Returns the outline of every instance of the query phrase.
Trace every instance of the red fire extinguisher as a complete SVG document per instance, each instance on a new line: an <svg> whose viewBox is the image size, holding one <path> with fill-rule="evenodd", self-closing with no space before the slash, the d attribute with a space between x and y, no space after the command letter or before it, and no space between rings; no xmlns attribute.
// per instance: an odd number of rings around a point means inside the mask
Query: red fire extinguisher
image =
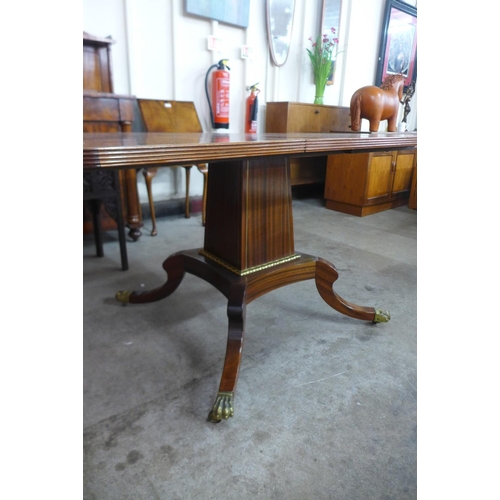
<svg viewBox="0 0 500 500"><path fill-rule="evenodd" d="M257 124L258 102L258 94L260 91L257 87L258 83L257 83L249 87L246 89L251 91L250 95L247 97L246 102L245 130L245 133L257 133Z"/></svg>
<svg viewBox="0 0 500 500"><path fill-rule="evenodd" d="M229 129L229 106L230 84L230 68L227 66L228 60L224 59L217 64L212 65L207 72L205 80L205 89L210 111L210 115L213 129ZM215 68L218 69L212 73L212 100L210 100L208 88L208 78L210 71Z"/></svg>

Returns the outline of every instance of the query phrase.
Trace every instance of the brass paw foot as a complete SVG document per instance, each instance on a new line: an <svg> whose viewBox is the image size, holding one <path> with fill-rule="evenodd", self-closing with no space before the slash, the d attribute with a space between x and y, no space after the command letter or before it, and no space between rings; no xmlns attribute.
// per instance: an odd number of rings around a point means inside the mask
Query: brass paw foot
<svg viewBox="0 0 500 500"><path fill-rule="evenodd" d="M375 313L373 320L373 324L374 323L388 322L391 319L390 314L388 311L384 311L377 309L376 308Z"/></svg>
<svg viewBox="0 0 500 500"><path fill-rule="evenodd" d="M124 304L130 303L129 302L130 295L134 292L130 291L118 291L115 296L118 301Z"/></svg>
<svg viewBox="0 0 500 500"><path fill-rule="evenodd" d="M211 411L208 416L208 420L211 422L218 423L223 419L227 419L226 420L234 415L233 402L233 392L218 392L216 400L213 406Z"/></svg>

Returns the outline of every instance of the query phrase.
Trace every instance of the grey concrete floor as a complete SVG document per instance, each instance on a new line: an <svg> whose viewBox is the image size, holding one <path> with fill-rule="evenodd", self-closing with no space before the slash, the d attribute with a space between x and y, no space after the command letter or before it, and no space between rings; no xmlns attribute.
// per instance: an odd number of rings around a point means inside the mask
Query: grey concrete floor
<svg viewBox="0 0 500 500"><path fill-rule="evenodd" d="M84 237L83 276L84 306L84 388L84 496L85 500L269 499L398 500L417 499L417 212L403 207L361 218L326 210L320 198L293 199L295 250L326 258L335 265L341 275L333 287L346 300L391 311L389 323L377 324L351 319L330 308L317 293L313 279L284 287L255 300L247 307L245 343L235 402L235 416L216 425L205 421L218 389L226 345L227 322L225 297L207 283L187 273L179 288L168 298L152 304L122 306L113 299L117 290L144 290L163 284L166 276L160 264L173 252L204 246L200 214L166 217L158 222L158 236L151 238L147 220L140 241L128 243L130 271L121 271L117 237L112 231L106 235L103 258L96 258L92 237Z"/></svg>

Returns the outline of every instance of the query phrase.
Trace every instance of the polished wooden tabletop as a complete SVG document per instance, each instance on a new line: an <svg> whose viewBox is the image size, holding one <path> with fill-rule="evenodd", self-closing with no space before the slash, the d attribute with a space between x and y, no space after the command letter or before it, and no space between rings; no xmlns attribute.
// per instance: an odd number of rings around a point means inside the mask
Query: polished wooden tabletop
<svg viewBox="0 0 500 500"><path fill-rule="evenodd" d="M283 155L291 155L296 156L354 150L369 150L413 147L417 146L417 134L409 132L395 132L391 133L266 133L258 134L198 133L83 133L83 168L111 167L130 168L151 165L169 165L219 161L242 158Z"/></svg>

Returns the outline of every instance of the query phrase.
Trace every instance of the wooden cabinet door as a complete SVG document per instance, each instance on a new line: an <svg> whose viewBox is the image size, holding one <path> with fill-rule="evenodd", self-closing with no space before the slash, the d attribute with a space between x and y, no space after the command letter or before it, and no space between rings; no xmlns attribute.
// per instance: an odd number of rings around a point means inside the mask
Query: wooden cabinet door
<svg viewBox="0 0 500 500"><path fill-rule="evenodd" d="M393 171L396 160L396 152L389 152L385 151L383 152L371 153L368 169L368 177L365 202L368 204L374 204L390 199L392 190L393 180Z"/></svg>
<svg viewBox="0 0 500 500"><path fill-rule="evenodd" d="M411 186L412 174L413 174L415 158L415 151L398 151L394 173L394 179L392 189L392 195L394 198L404 196L408 196Z"/></svg>
<svg viewBox="0 0 500 500"><path fill-rule="evenodd" d="M324 196L326 199L355 206L363 206L365 202L367 171L367 166L370 159L370 154L366 153L359 153L357 154L340 154L328 156Z"/></svg>
<svg viewBox="0 0 500 500"><path fill-rule="evenodd" d="M414 165L414 169L412 177L412 181L410 191L410 197L408 206L412 209L417 209L417 164L418 160L417 159L417 153L415 153Z"/></svg>

